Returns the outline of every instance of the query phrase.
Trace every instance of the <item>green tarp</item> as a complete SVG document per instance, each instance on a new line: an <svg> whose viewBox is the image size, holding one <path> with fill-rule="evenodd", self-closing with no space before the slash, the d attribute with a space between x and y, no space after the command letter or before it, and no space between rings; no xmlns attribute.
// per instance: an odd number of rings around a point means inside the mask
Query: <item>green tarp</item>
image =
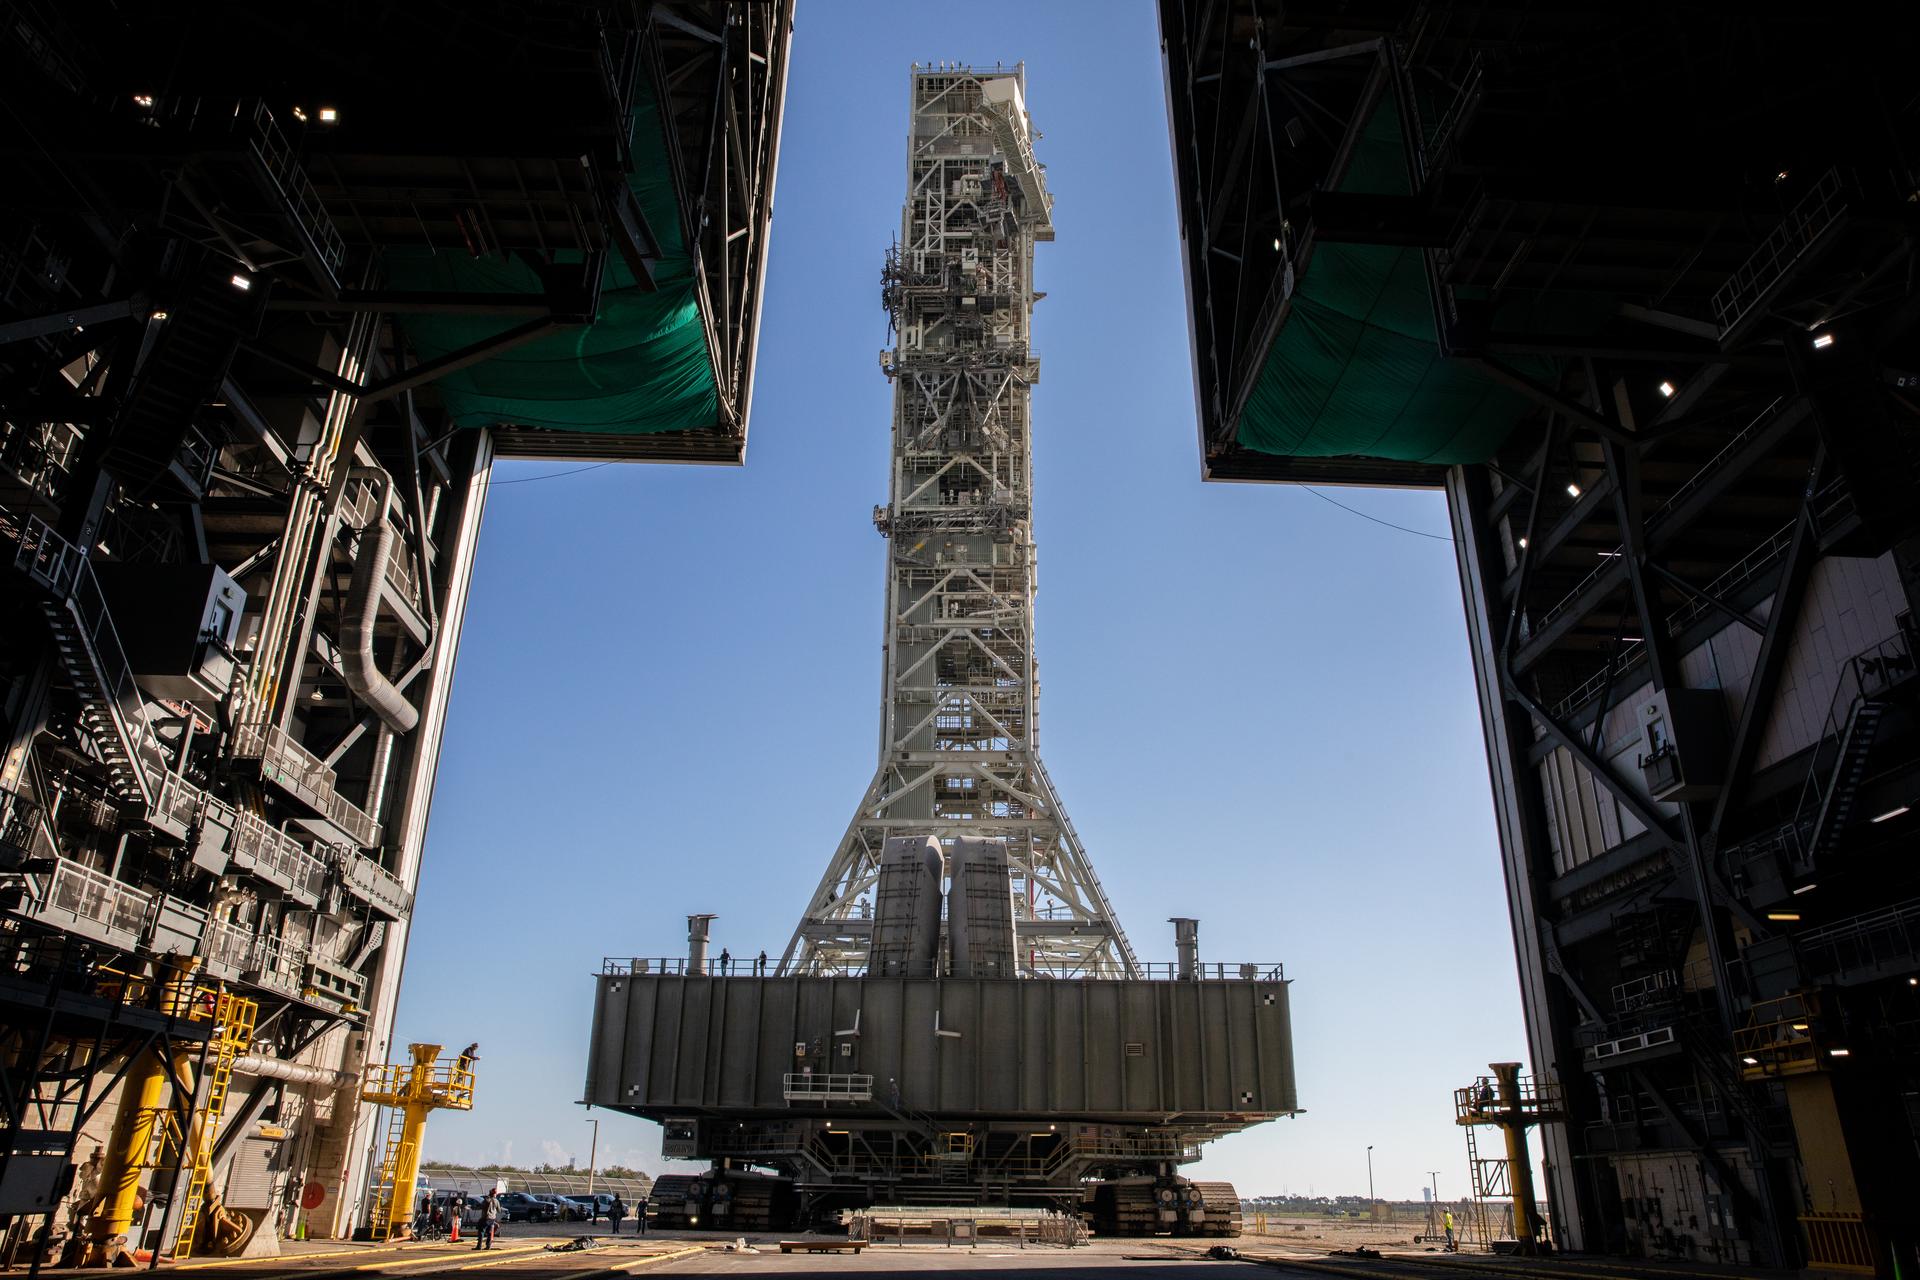
<svg viewBox="0 0 1920 1280"><path fill-rule="evenodd" d="M644 76L633 120L631 188L664 254L653 266L657 290L641 290L620 256L611 253L603 275L599 315L595 324L559 331L439 379L436 386L453 422L463 428L507 424L580 432L621 435L678 431L710 426L718 416L718 400L703 322L694 298L693 264L683 239L661 125ZM395 289L539 294L543 288L531 268L519 259L475 258L461 253L395 249L383 255L389 282ZM519 320L466 315L409 315L399 322L422 361L494 336Z"/></svg>
<svg viewBox="0 0 1920 1280"><path fill-rule="evenodd" d="M1239 420L1237 442L1262 453L1296 457L1359 457L1439 464L1483 462L1493 455L1527 406L1522 398L1463 363L1443 358L1436 344L1432 308L1419 249L1388 246L1321 243L1297 284L1290 309ZM1388 93L1373 111L1339 190L1362 194L1409 195L1396 104Z"/></svg>

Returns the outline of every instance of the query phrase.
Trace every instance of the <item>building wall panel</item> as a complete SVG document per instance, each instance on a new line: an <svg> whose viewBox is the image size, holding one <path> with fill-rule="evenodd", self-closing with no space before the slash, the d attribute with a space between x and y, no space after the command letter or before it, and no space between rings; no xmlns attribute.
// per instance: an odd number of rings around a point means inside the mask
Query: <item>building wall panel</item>
<svg viewBox="0 0 1920 1280"><path fill-rule="evenodd" d="M1891 553L1874 558L1826 557L1814 565L1781 677L1780 688L1755 761L1761 770L1788 758L1812 745L1821 736L1843 666L1853 656L1896 632L1896 616L1905 606Z"/></svg>

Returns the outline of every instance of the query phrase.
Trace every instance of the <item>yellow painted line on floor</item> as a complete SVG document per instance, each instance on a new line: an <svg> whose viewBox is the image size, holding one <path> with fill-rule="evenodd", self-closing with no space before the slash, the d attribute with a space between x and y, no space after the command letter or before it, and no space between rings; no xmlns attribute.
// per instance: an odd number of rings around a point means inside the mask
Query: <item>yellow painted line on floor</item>
<svg viewBox="0 0 1920 1280"><path fill-rule="evenodd" d="M452 1269L458 1271L463 1271L489 1268L525 1260L529 1250L505 1251L501 1257L464 1264ZM540 1251L544 1251L544 1245Z"/></svg>
<svg viewBox="0 0 1920 1280"><path fill-rule="evenodd" d="M548 1246L557 1241L543 1241L537 1250L520 1249L505 1252L503 1256L493 1259L478 1261L453 1268L459 1271L487 1268L525 1260L528 1253L537 1251L548 1252ZM569 1258L579 1256L582 1251L553 1251L552 1256Z"/></svg>
<svg viewBox="0 0 1920 1280"><path fill-rule="evenodd" d="M703 1245L650 1256L614 1265L610 1270L624 1272L631 1272L652 1264L690 1256L708 1251L708 1247Z"/></svg>
<svg viewBox="0 0 1920 1280"><path fill-rule="evenodd" d="M357 1255L385 1251L385 1246L296 1253L290 1253L264 1257L242 1258L232 1258L184 1263L177 1266L174 1270L183 1271L233 1266L251 1265L258 1266L271 1263L297 1262L307 1260Z"/></svg>
<svg viewBox="0 0 1920 1280"><path fill-rule="evenodd" d="M354 1270L376 1270L429 1265L435 1263L447 1263L456 1260L463 1250L474 1251L471 1246L458 1246L452 1249L439 1251L431 1255L403 1260L390 1260L360 1264ZM520 1255L544 1250L549 1240L511 1250L499 1250L502 1254Z"/></svg>

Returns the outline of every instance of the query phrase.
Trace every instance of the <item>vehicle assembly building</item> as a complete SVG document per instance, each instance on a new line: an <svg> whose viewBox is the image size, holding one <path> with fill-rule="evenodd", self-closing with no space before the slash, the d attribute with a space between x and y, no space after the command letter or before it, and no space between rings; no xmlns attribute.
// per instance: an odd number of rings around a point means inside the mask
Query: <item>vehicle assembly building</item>
<svg viewBox="0 0 1920 1280"><path fill-rule="evenodd" d="M874 1204L1036 1204L1082 1214L1104 1234L1238 1235L1241 1206L1231 1185L1193 1182L1179 1172L1207 1140L1296 1111L1287 984L1278 965L1203 965L1195 920L1176 920L1178 964L1139 962L1038 757L1030 393L1039 365L1030 348L1034 244L1054 238L1050 199L1026 109L1024 68L915 67L902 235L885 262L881 291L897 343L880 360L893 385L891 497L873 516L889 543L884 695L878 769L782 957L771 967L707 959L707 916L692 917L686 958L609 960L599 980L585 1101L662 1122L667 1156L710 1160L708 1174L661 1176L652 1195L662 1225L746 1229L814 1220L831 1211Z"/></svg>
<svg viewBox="0 0 1920 1280"><path fill-rule="evenodd" d="M48 1226L78 1175L89 1255L241 1248L241 1236L342 1236L367 1227L419 1160L362 1095L383 1078L455 656L492 462L517 457L739 463L744 452L792 3L530 3L511 6L375 5L307 11L233 4L12 5L0 46L7 194L0 206L0 580L0 1082L0 1220ZM433 1105L471 1103L471 1060L398 1068L446 1085Z"/></svg>
<svg viewBox="0 0 1920 1280"><path fill-rule="evenodd" d="M1914 607L1920 593L1920 327L1913 212L1920 195L1912 14L1872 25L1705 7L1378 4L1328 7L1159 0L1205 475L1208 479L1429 487L1446 492L1478 688L1531 1054L1541 1089L1541 1181L1561 1249L1891 1275L1914 1270L1920 1157L1920 763ZM1475 1193L1511 1171L1477 1159Z"/></svg>

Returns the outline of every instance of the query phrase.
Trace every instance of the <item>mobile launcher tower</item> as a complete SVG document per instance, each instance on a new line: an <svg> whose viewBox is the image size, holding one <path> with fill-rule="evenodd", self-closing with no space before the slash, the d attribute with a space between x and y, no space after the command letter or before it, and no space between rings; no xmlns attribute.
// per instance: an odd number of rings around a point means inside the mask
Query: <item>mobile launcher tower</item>
<svg viewBox="0 0 1920 1280"><path fill-rule="evenodd" d="M608 960L599 981L585 1102L662 1122L666 1157L711 1160L709 1173L660 1177L653 1199L663 1225L741 1229L781 1226L875 1203L1043 1205L1085 1214L1102 1233L1238 1235L1239 1199L1230 1184L1190 1181L1179 1173L1205 1141L1296 1111L1287 985L1279 965L1202 965L1195 920L1175 920L1179 961L1158 967L1137 960L1037 755L1029 396L1039 368L1029 349L1034 243L1053 239L1049 199L1024 106L1024 70L915 67L903 236L884 266L883 294L897 342L880 360L894 387L892 498L874 517L890 544L885 700L878 768L857 813L778 964L708 960L708 916L692 917L686 958Z"/></svg>

